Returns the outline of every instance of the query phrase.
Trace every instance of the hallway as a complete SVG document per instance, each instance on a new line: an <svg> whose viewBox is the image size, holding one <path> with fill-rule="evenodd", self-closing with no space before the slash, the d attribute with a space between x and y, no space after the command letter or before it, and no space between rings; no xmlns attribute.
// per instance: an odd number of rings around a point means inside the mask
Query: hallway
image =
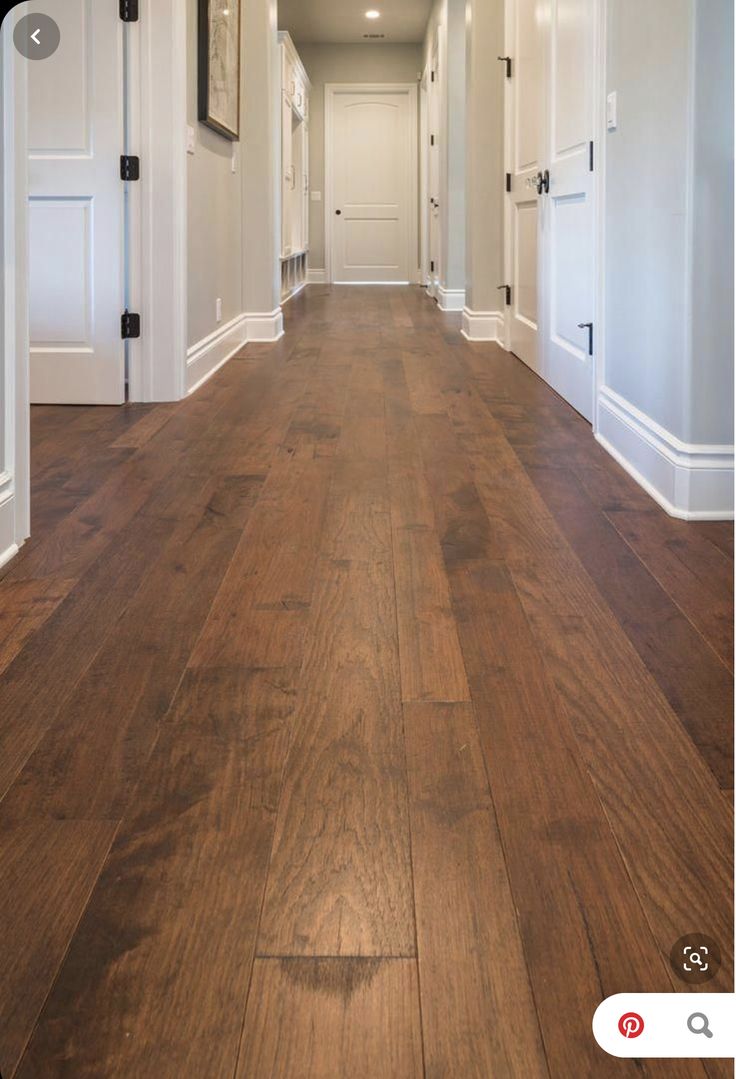
<svg viewBox="0 0 736 1079"><path fill-rule="evenodd" d="M314 286L286 308L287 334L277 345L251 344L190 398L174 405L103 408L41 406L33 411L33 537L0 574L0 933L4 953L0 997L2 1079L178 1079L490 1077L724 1076L733 1072L724 1061L626 1062L603 1054L589 1032L600 999L618 991L684 991L667 959L677 937L697 929L723 943L724 967L706 989L732 992L732 866L722 852L732 851L732 525L681 522L667 516L591 437L589 425L509 352L462 338L459 315L442 315L421 289Z"/></svg>

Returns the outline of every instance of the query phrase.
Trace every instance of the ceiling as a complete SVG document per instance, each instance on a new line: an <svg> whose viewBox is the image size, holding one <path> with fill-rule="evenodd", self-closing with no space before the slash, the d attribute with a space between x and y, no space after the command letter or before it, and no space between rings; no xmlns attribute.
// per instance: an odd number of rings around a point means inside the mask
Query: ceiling
<svg viewBox="0 0 736 1079"><path fill-rule="evenodd" d="M323 43L364 43L366 34L383 34L385 43L422 43L433 0L279 0L279 28L290 32L296 42ZM367 20L364 13L372 8L381 12L380 19Z"/></svg>

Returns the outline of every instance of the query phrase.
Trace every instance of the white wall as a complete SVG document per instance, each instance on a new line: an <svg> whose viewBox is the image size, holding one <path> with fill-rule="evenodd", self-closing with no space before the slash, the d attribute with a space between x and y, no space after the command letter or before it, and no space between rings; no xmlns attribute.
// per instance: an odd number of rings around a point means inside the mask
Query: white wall
<svg viewBox="0 0 736 1079"><path fill-rule="evenodd" d="M29 534L29 445L27 243L27 184L26 169L27 87L25 63L18 60L11 40L14 17L5 18L0 31L0 117L2 121L2 149L0 173L0 353L0 567L13 556Z"/></svg>
<svg viewBox="0 0 736 1079"><path fill-rule="evenodd" d="M325 265L325 232L324 209L325 179L325 134L324 130L325 110L325 83L416 83L423 66L421 45L379 44L301 44L296 42L296 46L312 85L310 101L309 136L310 146L310 189L322 192L322 202L310 202L310 268L323 269Z"/></svg>
<svg viewBox="0 0 736 1079"><path fill-rule="evenodd" d="M599 437L669 511L685 517L727 515L732 511L733 363L731 230L733 218L731 177L732 147L732 8L727 0L619 0L608 4L607 89L618 93L618 128L606 138L605 367L599 405Z"/></svg>

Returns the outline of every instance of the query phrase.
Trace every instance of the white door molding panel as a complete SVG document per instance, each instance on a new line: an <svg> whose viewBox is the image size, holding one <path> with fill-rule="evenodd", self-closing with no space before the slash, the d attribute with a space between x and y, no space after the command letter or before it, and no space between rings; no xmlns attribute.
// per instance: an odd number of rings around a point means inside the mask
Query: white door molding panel
<svg viewBox="0 0 736 1079"><path fill-rule="evenodd" d="M418 175L417 88L415 84L375 85L329 84L325 87L326 177L326 246L329 280L334 283L414 283L417 279L418 255Z"/></svg>

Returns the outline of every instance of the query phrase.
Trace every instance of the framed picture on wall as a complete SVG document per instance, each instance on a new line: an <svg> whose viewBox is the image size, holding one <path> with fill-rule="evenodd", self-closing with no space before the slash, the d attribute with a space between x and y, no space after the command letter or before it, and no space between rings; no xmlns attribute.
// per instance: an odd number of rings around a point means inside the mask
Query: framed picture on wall
<svg viewBox="0 0 736 1079"><path fill-rule="evenodd" d="M240 87L241 83L240 52L241 0L199 0L198 55L199 120L223 136L233 141L240 140Z"/></svg>

